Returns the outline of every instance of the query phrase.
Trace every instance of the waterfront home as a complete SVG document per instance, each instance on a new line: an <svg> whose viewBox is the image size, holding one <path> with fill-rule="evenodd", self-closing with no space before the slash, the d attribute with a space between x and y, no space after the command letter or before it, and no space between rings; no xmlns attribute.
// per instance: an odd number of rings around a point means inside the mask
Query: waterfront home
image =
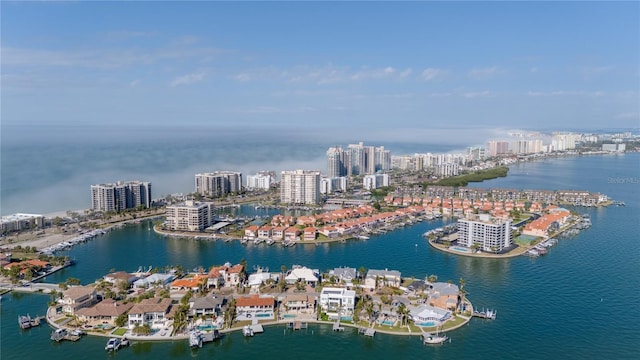
<svg viewBox="0 0 640 360"><path fill-rule="evenodd" d="M347 284L351 284L353 280L357 278L357 271L355 268L345 267L339 267L329 271L329 275L334 277L339 282L344 282Z"/></svg>
<svg viewBox="0 0 640 360"><path fill-rule="evenodd" d="M343 288L325 287L321 290L320 299L320 308L332 319L336 319L340 316L352 316L355 305L355 300L356 292L353 290L348 290Z"/></svg>
<svg viewBox="0 0 640 360"><path fill-rule="evenodd" d="M196 318L202 316L216 316L220 314L224 299L219 297L213 296L194 297L191 298L189 304L189 317Z"/></svg>
<svg viewBox="0 0 640 360"><path fill-rule="evenodd" d="M266 226L261 226L258 230L258 238L261 239L270 239L272 235L273 228L272 226L264 225Z"/></svg>
<svg viewBox="0 0 640 360"><path fill-rule="evenodd" d="M521 234L527 235L545 237L556 231L571 218L571 213L567 210L555 207L548 207L549 214L544 215L537 219L527 224Z"/></svg>
<svg viewBox="0 0 640 360"><path fill-rule="evenodd" d="M207 281L207 288L219 288L223 286L225 281L226 273L228 267L223 265L224 266L213 266L209 271Z"/></svg>
<svg viewBox="0 0 640 360"><path fill-rule="evenodd" d="M257 237L258 235L259 226L253 225L246 228L245 229L245 235L244 233L245 238L249 239L253 239Z"/></svg>
<svg viewBox="0 0 640 360"><path fill-rule="evenodd" d="M206 285L208 279L207 275L197 274L192 277L190 277L179 279L173 281L170 286L171 290L187 290L198 291L202 286Z"/></svg>
<svg viewBox="0 0 640 360"><path fill-rule="evenodd" d="M274 273L265 272L259 271L259 272L248 275L247 287L248 285L252 291L258 291L260 287L270 280L274 283L278 282L279 275Z"/></svg>
<svg viewBox="0 0 640 360"><path fill-rule="evenodd" d="M315 297L305 294L288 294L285 298L283 302L287 310L292 310L305 312L307 310L311 310L315 309Z"/></svg>
<svg viewBox="0 0 640 360"><path fill-rule="evenodd" d="M168 324L168 320L167 316L171 308L171 304L172 300L168 298L157 298L144 299L139 303L134 305L130 310L128 314L128 326L131 330L137 325L147 325L153 329L165 328Z"/></svg>
<svg viewBox="0 0 640 360"><path fill-rule="evenodd" d="M62 310L64 313L74 315L77 310L94 305L97 301L97 293L94 287L90 286L73 286L63 291L63 297L59 302L62 306Z"/></svg>
<svg viewBox="0 0 640 360"><path fill-rule="evenodd" d="M428 301L430 305L442 309L457 309L459 302L459 289L457 285L450 283L439 282L435 282L430 284L428 292Z"/></svg>
<svg viewBox="0 0 640 360"><path fill-rule="evenodd" d="M312 241L316 239L316 237L317 231L315 227L306 227L303 232L303 240L306 241Z"/></svg>
<svg viewBox="0 0 640 360"><path fill-rule="evenodd" d="M287 228L284 233L284 239L288 241L295 241L299 240L300 232L300 231L297 227L293 226L290 226L292 227Z"/></svg>
<svg viewBox="0 0 640 360"><path fill-rule="evenodd" d="M286 227L284 228L291 226L296 223L295 222L295 218L293 216L275 215L274 215L271 220L271 225L275 227Z"/></svg>
<svg viewBox="0 0 640 360"><path fill-rule="evenodd" d="M313 226L316 224L317 220L317 218L313 216L301 216L297 218L297 222L296 223L297 225L306 226Z"/></svg>
<svg viewBox="0 0 640 360"><path fill-rule="evenodd" d="M401 283L401 275L400 271L384 269L386 270L378 270L370 269L367 273L363 287L368 289L373 290L377 289L383 286L399 287Z"/></svg>
<svg viewBox="0 0 640 360"><path fill-rule="evenodd" d="M319 273L318 269L310 269L306 267L302 267L297 265L294 265L289 273L285 278L286 282L289 284L294 284L299 281L301 281L308 285L314 287L317 285L319 278Z"/></svg>
<svg viewBox="0 0 640 360"><path fill-rule="evenodd" d="M108 282L114 285L115 285L120 282L125 282L129 285L131 285L134 281L138 279L139 278L135 275L122 271L112 273L108 274L103 277L104 281Z"/></svg>
<svg viewBox="0 0 640 360"><path fill-rule="evenodd" d="M257 319L260 320L274 319L274 313L275 299L271 296L260 296L257 294L253 295L248 297L239 297L236 301L236 310L237 314L236 319L240 321Z"/></svg>
<svg viewBox="0 0 640 360"><path fill-rule="evenodd" d="M284 239L284 234L287 228L288 227L282 226L277 226L272 229L271 238L271 239L280 241Z"/></svg>
<svg viewBox="0 0 640 360"><path fill-rule="evenodd" d="M225 286L230 287L234 287L240 284L241 280L242 282L243 266L240 264L235 264L237 265L230 266L226 271Z"/></svg>
<svg viewBox="0 0 640 360"><path fill-rule="evenodd" d="M451 311L445 310L428 305L424 304L415 307L409 307L409 316L411 320L413 320L415 325L420 326L435 326L439 325L451 317L452 315Z"/></svg>
<svg viewBox="0 0 640 360"><path fill-rule="evenodd" d="M321 228L320 227L319 233L324 235L325 236L330 239L334 239L340 236L341 235L337 227L329 226L325 226Z"/></svg>
<svg viewBox="0 0 640 360"><path fill-rule="evenodd" d="M133 287L136 289L146 289L155 286L165 287L173 281L175 277L173 274L159 273L155 273L143 278L133 281Z"/></svg>
<svg viewBox="0 0 640 360"><path fill-rule="evenodd" d="M134 305L133 303L125 303L117 301L113 299L107 298L98 303L93 306L79 309L75 313L80 321L88 322L97 321L103 321L105 320L113 324L117 317L129 311Z"/></svg>

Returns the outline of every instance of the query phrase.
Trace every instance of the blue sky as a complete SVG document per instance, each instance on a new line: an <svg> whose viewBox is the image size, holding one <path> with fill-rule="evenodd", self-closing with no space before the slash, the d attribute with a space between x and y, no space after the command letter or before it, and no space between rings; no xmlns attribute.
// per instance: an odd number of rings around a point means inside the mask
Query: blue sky
<svg viewBox="0 0 640 360"><path fill-rule="evenodd" d="M382 134L419 133L421 129L516 128L543 129L591 129L640 126L640 6L638 2L256 2L1 2L2 124L44 125L175 126L247 127L321 131L366 130Z"/></svg>

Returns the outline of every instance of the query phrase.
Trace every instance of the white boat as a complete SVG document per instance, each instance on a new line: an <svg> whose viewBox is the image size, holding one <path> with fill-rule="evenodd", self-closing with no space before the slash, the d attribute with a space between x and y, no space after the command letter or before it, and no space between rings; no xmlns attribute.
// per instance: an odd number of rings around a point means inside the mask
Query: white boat
<svg viewBox="0 0 640 360"><path fill-rule="evenodd" d="M251 326L245 325L242 330L243 334L243 336L248 337L252 337L254 335L253 328L252 330Z"/></svg>
<svg viewBox="0 0 640 360"><path fill-rule="evenodd" d="M58 328L60 329L56 329L51 335L51 340L59 342L60 341L64 339L67 335L67 330L63 328Z"/></svg>
<svg viewBox="0 0 640 360"><path fill-rule="evenodd" d="M189 344L191 348L197 348L195 347L201 348L202 346L202 337L199 331L195 330L192 330L189 334Z"/></svg>
<svg viewBox="0 0 640 360"><path fill-rule="evenodd" d="M449 338L445 335L439 335L437 332L435 335L430 333L423 333L423 343L428 344L440 344L446 341Z"/></svg>
<svg viewBox="0 0 640 360"><path fill-rule="evenodd" d="M31 327L32 325L32 320L30 316L28 315L20 315L19 317L18 315L18 320L19 326L23 329L27 329Z"/></svg>
<svg viewBox="0 0 640 360"><path fill-rule="evenodd" d="M110 338L107 343L105 347L105 350L108 351L116 351L120 349L121 345L121 340L117 338Z"/></svg>

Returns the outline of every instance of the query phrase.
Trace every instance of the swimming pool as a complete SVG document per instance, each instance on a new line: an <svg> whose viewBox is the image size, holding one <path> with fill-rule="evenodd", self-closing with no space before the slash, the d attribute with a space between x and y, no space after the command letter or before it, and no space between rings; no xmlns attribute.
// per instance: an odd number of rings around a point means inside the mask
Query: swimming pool
<svg viewBox="0 0 640 360"><path fill-rule="evenodd" d="M257 314L254 316L259 317L268 317L270 318L274 316L271 314Z"/></svg>
<svg viewBox="0 0 640 360"><path fill-rule="evenodd" d="M286 314L285 313L284 318L296 318L296 315L294 314Z"/></svg>
<svg viewBox="0 0 640 360"><path fill-rule="evenodd" d="M354 319L350 316L343 316L339 319L342 321L351 321Z"/></svg>
<svg viewBox="0 0 640 360"><path fill-rule="evenodd" d="M452 249L457 251L462 252L469 253L470 251L470 249L468 248L456 246L452 247Z"/></svg>
<svg viewBox="0 0 640 360"><path fill-rule="evenodd" d="M392 326L394 325L395 321L385 320L380 323L381 325Z"/></svg>
<svg viewBox="0 0 640 360"><path fill-rule="evenodd" d="M424 327L434 327L436 325L435 322L431 321L427 321L429 322L418 323L414 324L417 326Z"/></svg>
<svg viewBox="0 0 640 360"><path fill-rule="evenodd" d="M203 331L209 331L217 329L217 326L213 325L198 325L197 328L198 330Z"/></svg>

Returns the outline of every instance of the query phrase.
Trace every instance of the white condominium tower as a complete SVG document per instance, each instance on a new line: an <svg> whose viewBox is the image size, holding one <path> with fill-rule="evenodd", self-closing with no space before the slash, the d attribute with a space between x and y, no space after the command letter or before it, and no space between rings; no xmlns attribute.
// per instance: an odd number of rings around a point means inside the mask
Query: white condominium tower
<svg viewBox="0 0 640 360"><path fill-rule="evenodd" d="M247 189L253 190L256 189L261 189L268 190L271 186L275 184L275 171L261 171L256 174L247 176Z"/></svg>
<svg viewBox="0 0 640 360"><path fill-rule="evenodd" d="M117 212L127 209L131 209L141 206L146 208L150 207L152 202L151 187L151 182L134 181L124 182L120 181L116 183L101 184L91 185L91 198L92 208L94 211Z"/></svg>
<svg viewBox="0 0 640 360"><path fill-rule="evenodd" d="M390 151L382 147L364 146L363 141L356 144L349 144L346 150L339 146L329 148L327 152L327 177L331 178L343 176L366 174L373 174L379 171L387 171L391 169L391 158Z"/></svg>
<svg viewBox="0 0 640 360"><path fill-rule="evenodd" d="M320 192L320 171L300 170L296 170L292 171L282 171L281 176L281 202L289 204L319 204L321 199Z"/></svg>
<svg viewBox="0 0 640 360"><path fill-rule="evenodd" d="M180 204L172 205L166 207L166 217L165 224L170 230L201 231L212 225L214 215L214 208L213 203L205 202L196 202L192 200L188 200L185 202Z"/></svg>
<svg viewBox="0 0 640 360"><path fill-rule="evenodd" d="M219 197L231 193L239 193L242 189L242 173L238 172L224 171L218 171L211 173L203 173L195 175L195 192L199 193L204 196L213 197Z"/></svg>
<svg viewBox="0 0 640 360"><path fill-rule="evenodd" d="M492 218L489 214L481 214L472 218L462 219L458 220L458 244L467 247L473 247L476 243L479 249L489 252L498 252L511 245L511 225L510 221L496 218Z"/></svg>

